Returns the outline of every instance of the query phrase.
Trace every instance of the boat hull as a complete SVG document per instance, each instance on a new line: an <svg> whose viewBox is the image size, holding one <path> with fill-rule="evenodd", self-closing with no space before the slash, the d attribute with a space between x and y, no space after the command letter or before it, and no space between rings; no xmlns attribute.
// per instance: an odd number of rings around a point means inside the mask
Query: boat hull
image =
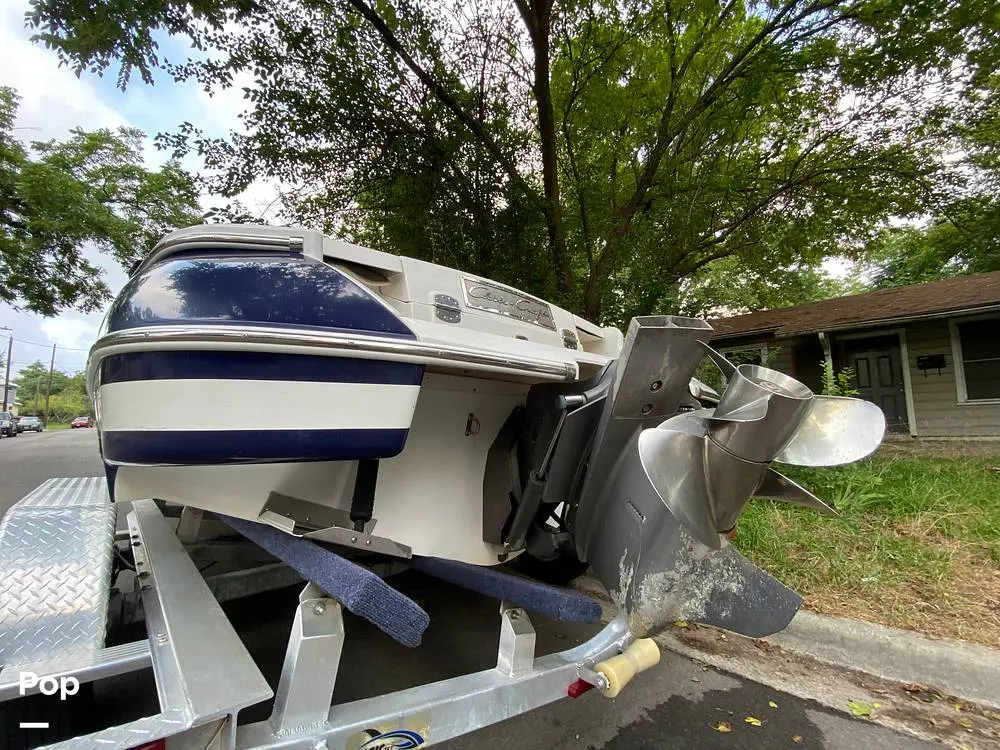
<svg viewBox="0 0 1000 750"><path fill-rule="evenodd" d="M483 477L489 448L512 409L524 403L528 387L519 384L425 373L409 428L405 451L379 462L373 521L366 531L409 547L414 555L441 557L479 565L494 565L509 557L502 547L483 541ZM273 493L344 513L350 510L358 464L357 460L295 461L243 461L209 465L138 465L108 463L109 487L118 503L150 497L257 521Z"/></svg>
<svg viewBox="0 0 1000 750"><path fill-rule="evenodd" d="M97 397L104 460L111 464L156 465L213 465L241 463L372 459L393 457L403 450L423 374L423 366L405 363L254 351L221 352L180 350L115 354L102 359Z"/></svg>

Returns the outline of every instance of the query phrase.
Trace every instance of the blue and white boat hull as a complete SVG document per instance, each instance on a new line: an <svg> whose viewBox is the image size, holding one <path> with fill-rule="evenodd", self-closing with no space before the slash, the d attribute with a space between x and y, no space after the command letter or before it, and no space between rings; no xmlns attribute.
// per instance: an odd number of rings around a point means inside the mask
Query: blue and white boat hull
<svg viewBox="0 0 1000 750"><path fill-rule="evenodd" d="M311 232L261 227L195 227L167 236L135 270L107 314L88 366L88 385L95 405L102 455L115 501L152 497L251 520L282 521L269 512L269 499L280 496L348 518L356 501L360 464L377 465L373 514L363 529L418 553L489 565L511 556L500 546L482 539L483 476L489 448L510 413L524 403L531 385L540 382L569 382L607 365L608 357L578 347L576 318L539 300L453 270L339 243ZM516 301L508 315L504 293Z"/></svg>

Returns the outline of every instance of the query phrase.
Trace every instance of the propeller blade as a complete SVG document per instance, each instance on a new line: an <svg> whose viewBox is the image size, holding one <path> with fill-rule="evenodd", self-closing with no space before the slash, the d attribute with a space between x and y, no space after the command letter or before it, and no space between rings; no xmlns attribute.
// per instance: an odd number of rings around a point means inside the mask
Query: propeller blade
<svg viewBox="0 0 1000 750"><path fill-rule="evenodd" d="M740 405L728 411L724 412L717 407L710 419L714 422L751 422L760 421L766 416L770 400L770 396L763 396L752 401Z"/></svg>
<svg viewBox="0 0 1000 750"><path fill-rule="evenodd" d="M727 379L732 377L736 370L736 366L722 354L714 349L707 343L699 340L698 344L704 349L705 353L711 360L722 372Z"/></svg>
<svg viewBox="0 0 1000 750"><path fill-rule="evenodd" d="M883 439L886 426L884 414L876 404L861 399L827 396L814 396L807 411L794 434L775 458L777 462L812 467L841 465L860 460L875 451Z"/></svg>
<svg viewBox="0 0 1000 750"><path fill-rule="evenodd" d="M669 428L675 417L657 428L641 431L638 440L639 461L651 485L666 506L696 540L713 550L721 549L722 543L712 511L705 469L705 441L703 436ZM677 420L678 426L698 428L697 423L691 419Z"/></svg>
<svg viewBox="0 0 1000 750"><path fill-rule="evenodd" d="M784 502L816 510L826 515L835 516L840 515L835 509L789 478L773 469L768 469L761 485L754 494L755 496Z"/></svg>

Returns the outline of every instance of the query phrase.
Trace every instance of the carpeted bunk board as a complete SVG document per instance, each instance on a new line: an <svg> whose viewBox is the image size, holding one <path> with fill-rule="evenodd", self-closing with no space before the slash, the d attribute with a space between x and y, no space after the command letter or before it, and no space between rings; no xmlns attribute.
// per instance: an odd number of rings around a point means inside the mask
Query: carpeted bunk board
<svg viewBox="0 0 1000 750"><path fill-rule="evenodd" d="M314 583L354 614L364 618L402 644L413 647L419 645L423 633L429 625L429 615L415 602L392 587L374 573L309 540L293 536L267 525L218 514L220 519L240 534L283 561L309 581ZM463 587L557 619L591 623L599 621L601 610L599 603L580 593L517 577L488 568L434 558L414 558L409 562L414 569Z"/></svg>

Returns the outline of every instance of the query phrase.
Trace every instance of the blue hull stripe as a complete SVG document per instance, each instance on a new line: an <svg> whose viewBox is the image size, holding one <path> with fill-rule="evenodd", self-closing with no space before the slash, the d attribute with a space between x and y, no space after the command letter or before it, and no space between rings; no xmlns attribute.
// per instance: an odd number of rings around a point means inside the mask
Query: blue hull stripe
<svg viewBox="0 0 1000 750"><path fill-rule="evenodd" d="M103 456L107 463L205 465L371 459L393 457L402 451L408 433L407 429L354 429L300 430L283 430L144 431L106 431L102 432Z"/></svg>
<svg viewBox="0 0 1000 750"><path fill-rule="evenodd" d="M199 379L366 383L397 385L420 385L423 373L424 365L363 359L260 352L159 351L109 355L101 361L101 384L133 381Z"/></svg>

